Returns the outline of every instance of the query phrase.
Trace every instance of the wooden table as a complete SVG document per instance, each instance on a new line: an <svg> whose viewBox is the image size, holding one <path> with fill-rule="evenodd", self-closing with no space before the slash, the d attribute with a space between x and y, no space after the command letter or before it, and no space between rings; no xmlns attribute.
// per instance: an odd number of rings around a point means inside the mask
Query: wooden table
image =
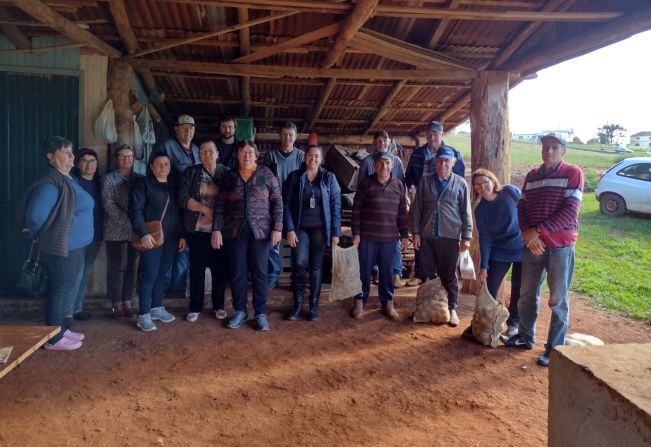
<svg viewBox="0 0 651 447"><path fill-rule="evenodd" d="M60 327L49 326L8 325L10 326L0 326L0 347L13 346L8 362L0 366L0 379L10 372L14 368L47 342L52 337L60 332Z"/></svg>

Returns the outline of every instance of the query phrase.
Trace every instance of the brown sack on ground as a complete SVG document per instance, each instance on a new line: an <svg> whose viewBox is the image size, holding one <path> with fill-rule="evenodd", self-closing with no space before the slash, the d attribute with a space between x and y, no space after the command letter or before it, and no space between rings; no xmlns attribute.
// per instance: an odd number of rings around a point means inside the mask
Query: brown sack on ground
<svg viewBox="0 0 651 447"><path fill-rule="evenodd" d="M580 333L572 333L566 335L565 340L565 345L578 346L602 346L606 344L600 339L594 336L589 335Z"/></svg>
<svg viewBox="0 0 651 447"><path fill-rule="evenodd" d="M471 325L472 325L472 333L475 338L484 345L489 345L495 349L498 345L498 340L499 336L505 329L505 323L509 316L509 312L503 303L494 299L487 290L486 283L484 283L476 299L476 304Z"/></svg>
<svg viewBox="0 0 651 447"><path fill-rule="evenodd" d="M424 283L418 288L417 295L416 310L413 317L414 322L448 323L450 318L450 314L448 306L448 302L447 293L439 278L435 278Z"/></svg>

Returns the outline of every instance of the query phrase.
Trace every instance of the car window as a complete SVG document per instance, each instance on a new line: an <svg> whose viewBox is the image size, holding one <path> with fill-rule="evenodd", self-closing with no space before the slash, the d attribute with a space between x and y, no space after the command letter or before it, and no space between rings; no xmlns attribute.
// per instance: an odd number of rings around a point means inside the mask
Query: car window
<svg viewBox="0 0 651 447"><path fill-rule="evenodd" d="M631 165L619 171L617 175L641 180L651 182L651 163L641 163L637 164Z"/></svg>

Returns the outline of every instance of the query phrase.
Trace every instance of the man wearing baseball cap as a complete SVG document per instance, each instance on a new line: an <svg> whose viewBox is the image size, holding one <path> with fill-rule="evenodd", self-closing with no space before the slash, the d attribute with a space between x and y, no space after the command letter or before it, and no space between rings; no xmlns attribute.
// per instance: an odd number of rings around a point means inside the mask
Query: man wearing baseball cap
<svg viewBox="0 0 651 447"><path fill-rule="evenodd" d="M450 311L449 325L454 327L460 323L456 311L458 296L457 266L460 252L468 249L472 238L472 218L471 203L468 188L464 178L451 171L456 161L452 148L443 145L437 150L435 162L435 173L422 177L417 188L413 205L412 224L413 222L414 249L418 251L420 263L417 274L421 281L439 277L448 295L448 307Z"/></svg>
<svg viewBox="0 0 651 447"><path fill-rule="evenodd" d="M545 367L549 365L550 354L555 346L564 344L569 321L569 290L574 268L574 248L578 235L578 218L584 185L584 176L580 167L562 161L566 151L566 141L557 133L550 133L541 137L543 165L529 171L525 178L521 198L518 204L518 217L520 229L525 246L522 262L522 272L521 293L518 305L520 320L517 334L509 337L503 335L499 338L508 346L533 350L536 339L536 322L539 310L541 286L546 274L549 290L549 303L552 313L545 350L538 358L538 364Z"/></svg>
<svg viewBox="0 0 651 447"><path fill-rule="evenodd" d="M169 157L176 178L178 179L186 168L191 165L200 164L199 153L198 147L192 143L195 131L195 121L191 116L184 114L179 116L174 126L175 136L166 140L161 147Z"/></svg>
<svg viewBox="0 0 651 447"><path fill-rule="evenodd" d="M382 152L386 153L391 158L392 164L392 168L391 173L393 177L399 179L403 184L405 183L403 163L401 159L395 155L391 153L389 149L391 138L387 131L383 130L379 130L374 135L372 154L363 159L358 170L357 185L357 189L361 185L362 181L369 176L375 174L375 163L373 155ZM399 240L396 244L396 253L394 259L392 280L394 288L398 288L402 287L401 281L402 275L402 250ZM374 266L373 275L375 284L377 282L377 266Z"/></svg>

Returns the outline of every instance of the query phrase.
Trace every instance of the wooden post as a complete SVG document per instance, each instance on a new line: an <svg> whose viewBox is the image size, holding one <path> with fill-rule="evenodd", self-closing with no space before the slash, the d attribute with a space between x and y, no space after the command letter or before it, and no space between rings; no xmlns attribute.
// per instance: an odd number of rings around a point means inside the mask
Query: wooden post
<svg viewBox="0 0 651 447"><path fill-rule="evenodd" d="M502 71L481 71L471 84L471 100L470 109L471 131L471 172L481 167L492 171L503 184L510 182L510 135L508 123L508 105L509 73ZM475 229L470 251L477 270L479 270L479 254L478 237ZM464 292L477 294L480 287L479 281L464 281Z"/></svg>
<svg viewBox="0 0 651 447"><path fill-rule="evenodd" d="M131 65L121 60L112 61L109 70L109 76L108 83L109 87L108 94L109 98L112 99L115 112L116 124L118 139L115 145L126 144L133 145L133 115L129 101L129 92L133 75L133 69Z"/></svg>

